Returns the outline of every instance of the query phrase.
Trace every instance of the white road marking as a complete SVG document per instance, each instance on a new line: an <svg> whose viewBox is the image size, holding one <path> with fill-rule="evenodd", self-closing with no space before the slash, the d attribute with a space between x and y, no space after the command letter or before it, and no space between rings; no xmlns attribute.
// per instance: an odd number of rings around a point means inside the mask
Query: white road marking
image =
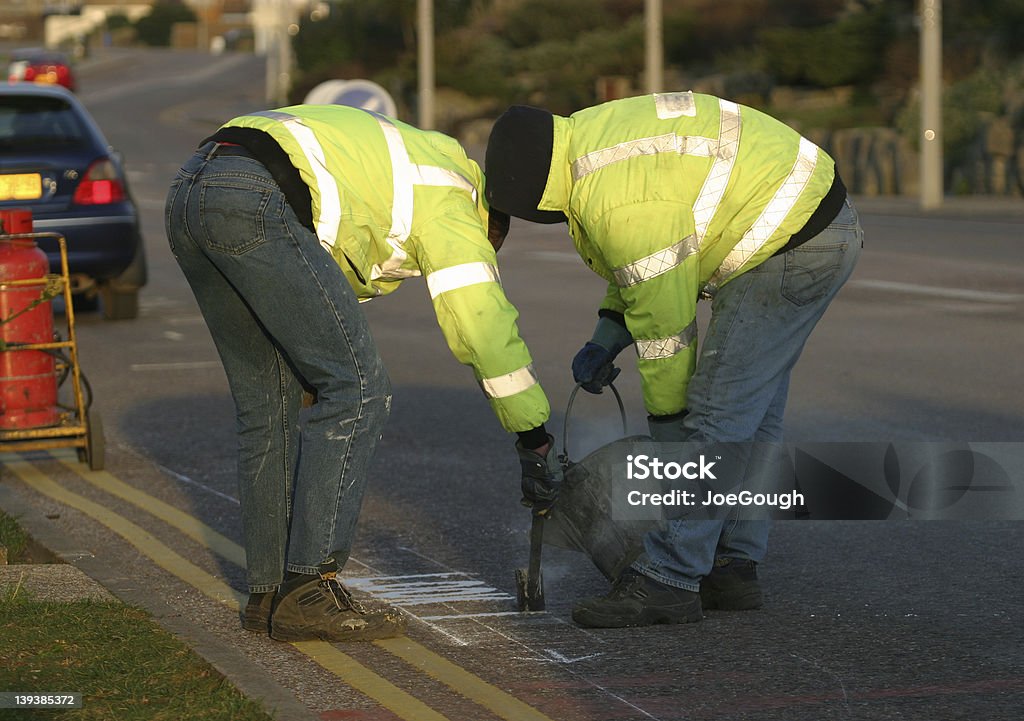
<svg viewBox="0 0 1024 721"><path fill-rule="evenodd" d="M163 321L168 324L173 326L184 325L205 325L205 319L200 315L196 314L196 315L169 317L164 318Z"/></svg>
<svg viewBox="0 0 1024 721"><path fill-rule="evenodd" d="M509 611L505 612L487 612L456 614L425 616L419 616L421 620L437 621L471 619L487 617L524 617L540 615L546 615L546 612L518 611Z"/></svg>
<svg viewBox="0 0 1024 721"><path fill-rule="evenodd" d="M570 658L552 649L544 649L544 653L551 657L554 661L564 664L570 664L589 659L598 657L603 655L603 653L595 653L573 658Z"/></svg>
<svg viewBox="0 0 1024 721"><path fill-rule="evenodd" d="M467 574L455 572L455 573L421 574L409 576L381 576L344 579L347 584L377 598L402 606L409 606L477 601L507 601L514 600L513 596L489 586Z"/></svg>
<svg viewBox="0 0 1024 721"><path fill-rule="evenodd" d="M140 306L146 310L181 307L184 303L169 297L163 296L152 296L144 294L140 297Z"/></svg>
<svg viewBox="0 0 1024 721"><path fill-rule="evenodd" d="M873 290L928 297L986 303L1009 304L1021 302L1024 298L1024 294L1009 293L924 285L880 280L861 279L850 281L848 285Z"/></svg>
<svg viewBox="0 0 1024 721"><path fill-rule="evenodd" d="M214 489L162 465L156 464L157 468L164 473L180 481L201 489L207 492L229 501L237 505L241 505L239 499Z"/></svg>

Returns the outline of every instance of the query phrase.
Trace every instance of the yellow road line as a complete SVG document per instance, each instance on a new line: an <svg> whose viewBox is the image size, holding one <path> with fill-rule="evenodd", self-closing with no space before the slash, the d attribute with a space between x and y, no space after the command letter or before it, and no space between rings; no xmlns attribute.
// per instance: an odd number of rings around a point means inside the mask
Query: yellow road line
<svg viewBox="0 0 1024 721"><path fill-rule="evenodd" d="M98 521L123 537L162 568L187 581L206 595L237 610L246 597L176 553L145 530L101 505L63 488L27 461L5 462L4 465L17 475L20 479L35 490L64 504L75 508Z"/></svg>
<svg viewBox="0 0 1024 721"><path fill-rule="evenodd" d="M492 685L453 662L407 637L373 642L379 647L447 686L460 695L488 709L507 721L553 721L549 717L510 694ZM166 522L233 563L245 569L244 549L197 519L121 481L106 471L93 471L69 458L59 458L64 466L96 487L120 497ZM308 654L332 672L342 675L312 654ZM305 648L293 643L306 653ZM321 657L325 657L326 652L319 652Z"/></svg>
<svg viewBox="0 0 1024 721"><path fill-rule="evenodd" d="M441 682L502 718L511 721L552 721L549 717L515 697L491 685L444 657L430 650L407 637L374 641L374 644L388 651L419 670Z"/></svg>
<svg viewBox="0 0 1024 721"><path fill-rule="evenodd" d="M322 641L293 642L292 645L351 686L376 700L402 718L411 721L448 721L447 718L345 654L339 651L330 643ZM401 697L405 701L400 705L395 703L393 699Z"/></svg>
<svg viewBox="0 0 1024 721"><path fill-rule="evenodd" d="M227 560L243 569L247 567L243 548L196 518L120 480L106 471L91 471L84 465L65 456L57 458L63 466L98 488L131 503L170 525Z"/></svg>
<svg viewBox="0 0 1024 721"><path fill-rule="evenodd" d="M246 597L176 553L139 526L98 504L60 486L26 460L3 463L31 488L63 504L77 509L114 531L167 571L193 586L206 595L238 612ZM337 676L348 685L376 701L407 721L448 721L446 717L438 713L425 704L329 644L321 642L292 643L297 649Z"/></svg>

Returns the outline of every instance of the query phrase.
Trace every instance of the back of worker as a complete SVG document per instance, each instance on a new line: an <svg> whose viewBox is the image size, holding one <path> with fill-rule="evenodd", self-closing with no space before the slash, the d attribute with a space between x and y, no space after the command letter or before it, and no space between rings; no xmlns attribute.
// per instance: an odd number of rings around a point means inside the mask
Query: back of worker
<svg viewBox="0 0 1024 721"><path fill-rule="evenodd" d="M419 247L442 229L434 223L439 215L451 214L471 226L487 222L487 208L476 190L483 185L482 173L455 140L439 133L422 131L399 121L351 107L335 105L304 105L242 116L229 121L223 128L251 128L267 133L280 145L310 190L314 227L321 241L341 265L361 300L394 291L400 279L422 274L416 262ZM457 222L441 224L446 234L458 229ZM480 234L466 231L462 236L474 243ZM436 242L430 250L437 252L444 243ZM232 137L231 133L221 133L213 137Z"/></svg>
<svg viewBox="0 0 1024 721"><path fill-rule="evenodd" d="M372 455L390 409L390 384L359 303L393 291L402 279L423 275L440 326L456 358L469 365L505 430L517 432L519 456L551 442L543 426L550 410L516 326L517 314L500 289L495 253L508 229L507 216L487 212L481 172L454 140L363 110L339 106L296 106L235 117L204 141L171 183L166 212L168 238L175 256L191 286L221 356L236 407L239 485L250 595L242 627L284 640L362 640L400 634L405 624L397 610L354 600L335 575L348 558ZM531 468L523 487L527 495L550 475ZM313 390L318 402L300 418L302 390Z"/></svg>
<svg viewBox="0 0 1024 721"><path fill-rule="evenodd" d="M626 347L635 346L651 436L657 441L690 443L700 451L718 443L756 442L768 446L781 442L790 375L811 332L856 265L863 237L857 216L831 158L809 140L760 111L723 99L687 91L615 100L562 117L530 106L513 106L495 122L486 152L487 196L493 208L539 223L566 223L580 257L609 283L591 338L573 358L572 376L587 391L597 393L619 373L613 361ZM761 606L762 594L755 568L767 552L768 522L725 511L707 520L672 520L644 537L642 551L605 596L583 600L574 607L573 619L584 626L613 627L700 621L705 609L750 610ZM698 355L697 301L711 297L711 318Z"/></svg>
<svg viewBox="0 0 1024 721"><path fill-rule="evenodd" d="M582 110L567 118L554 115L552 161L538 210L565 212L577 250L590 268L609 281L609 292L600 308L622 314L637 345L647 411L656 416L678 413L685 407L686 384L696 362L696 303L700 292L709 293L773 255L806 225L836 180L833 159L793 130L759 111L711 96L684 92L622 99Z"/></svg>
<svg viewBox="0 0 1024 721"><path fill-rule="evenodd" d="M552 174L539 207L565 207L577 246L595 256L593 268L611 279L610 270L664 248L664 240L675 234L675 241L694 234L692 245L698 252L699 270L695 277L702 286L710 281L731 251L736 248L774 202L774 206L742 269L753 267L779 249L808 220L834 179L833 159L786 125L755 109L708 95L683 92L623 99L578 111L568 118L554 117L555 157L561 157L563 178ZM619 218L630 218L629 240L624 240ZM638 205L645 211L642 216L629 215ZM617 240L613 246L607 242L613 230Z"/></svg>
<svg viewBox="0 0 1024 721"><path fill-rule="evenodd" d="M487 392L493 408L508 431L524 431L541 425L548 415L547 401L532 372L530 354L516 331L517 312L501 291L494 248L480 229L489 227L489 212L482 193L483 174L457 141L440 133L423 131L402 122L356 108L336 105L304 105L245 115L229 121L212 139L236 140L251 146L254 130L271 137L284 152L310 193L312 227L324 247L332 254L361 302L394 291L404 278L424 275L439 323L454 356L477 371L477 381L514 375L500 392Z"/></svg>

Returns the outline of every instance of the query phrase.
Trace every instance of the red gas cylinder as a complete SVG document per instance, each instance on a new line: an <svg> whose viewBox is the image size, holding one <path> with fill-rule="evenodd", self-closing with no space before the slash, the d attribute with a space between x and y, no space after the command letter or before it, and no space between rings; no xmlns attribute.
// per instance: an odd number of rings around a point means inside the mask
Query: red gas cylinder
<svg viewBox="0 0 1024 721"><path fill-rule="evenodd" d="M57 404L57 382L55 358L48 352L37 350L20 350L10 347L19 344L49 343L54 340L52 302L44 302L27 311L41 296L46 287L45 277L49 271L48 259L32 238L11 238L9 235L32 232L31 210L0 211L0 430L22 430L54 425L59 422L60 414ZM38 283L11 286L11 281L38 279Z"/></svg>

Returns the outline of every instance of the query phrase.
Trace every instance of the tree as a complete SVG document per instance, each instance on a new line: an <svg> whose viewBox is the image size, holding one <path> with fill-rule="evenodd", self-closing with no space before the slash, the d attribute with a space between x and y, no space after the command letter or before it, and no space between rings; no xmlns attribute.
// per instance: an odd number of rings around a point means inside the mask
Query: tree
<svg viewBox="0 0 1024 721"><path fill-rule="evenodd" d="M780 84L808 85L818 87L832 87L842 85L867 85L876 79L883 70L883 61L896 24L888 7L880 5L868 10L847 15L835 22L808 28L774 27L765 29L759 36L765 70L773 75Z"/></svg>
<svg viewBox="0 0 1024 721"><path fill-rule="evenodd" d="M169 46L173 24L179 22L196 22L196 15L191 9L178 2L170 0L161 0L153 5L150 13L138 20L134 25L137 38L144 44L154 46Z"/></svg>

